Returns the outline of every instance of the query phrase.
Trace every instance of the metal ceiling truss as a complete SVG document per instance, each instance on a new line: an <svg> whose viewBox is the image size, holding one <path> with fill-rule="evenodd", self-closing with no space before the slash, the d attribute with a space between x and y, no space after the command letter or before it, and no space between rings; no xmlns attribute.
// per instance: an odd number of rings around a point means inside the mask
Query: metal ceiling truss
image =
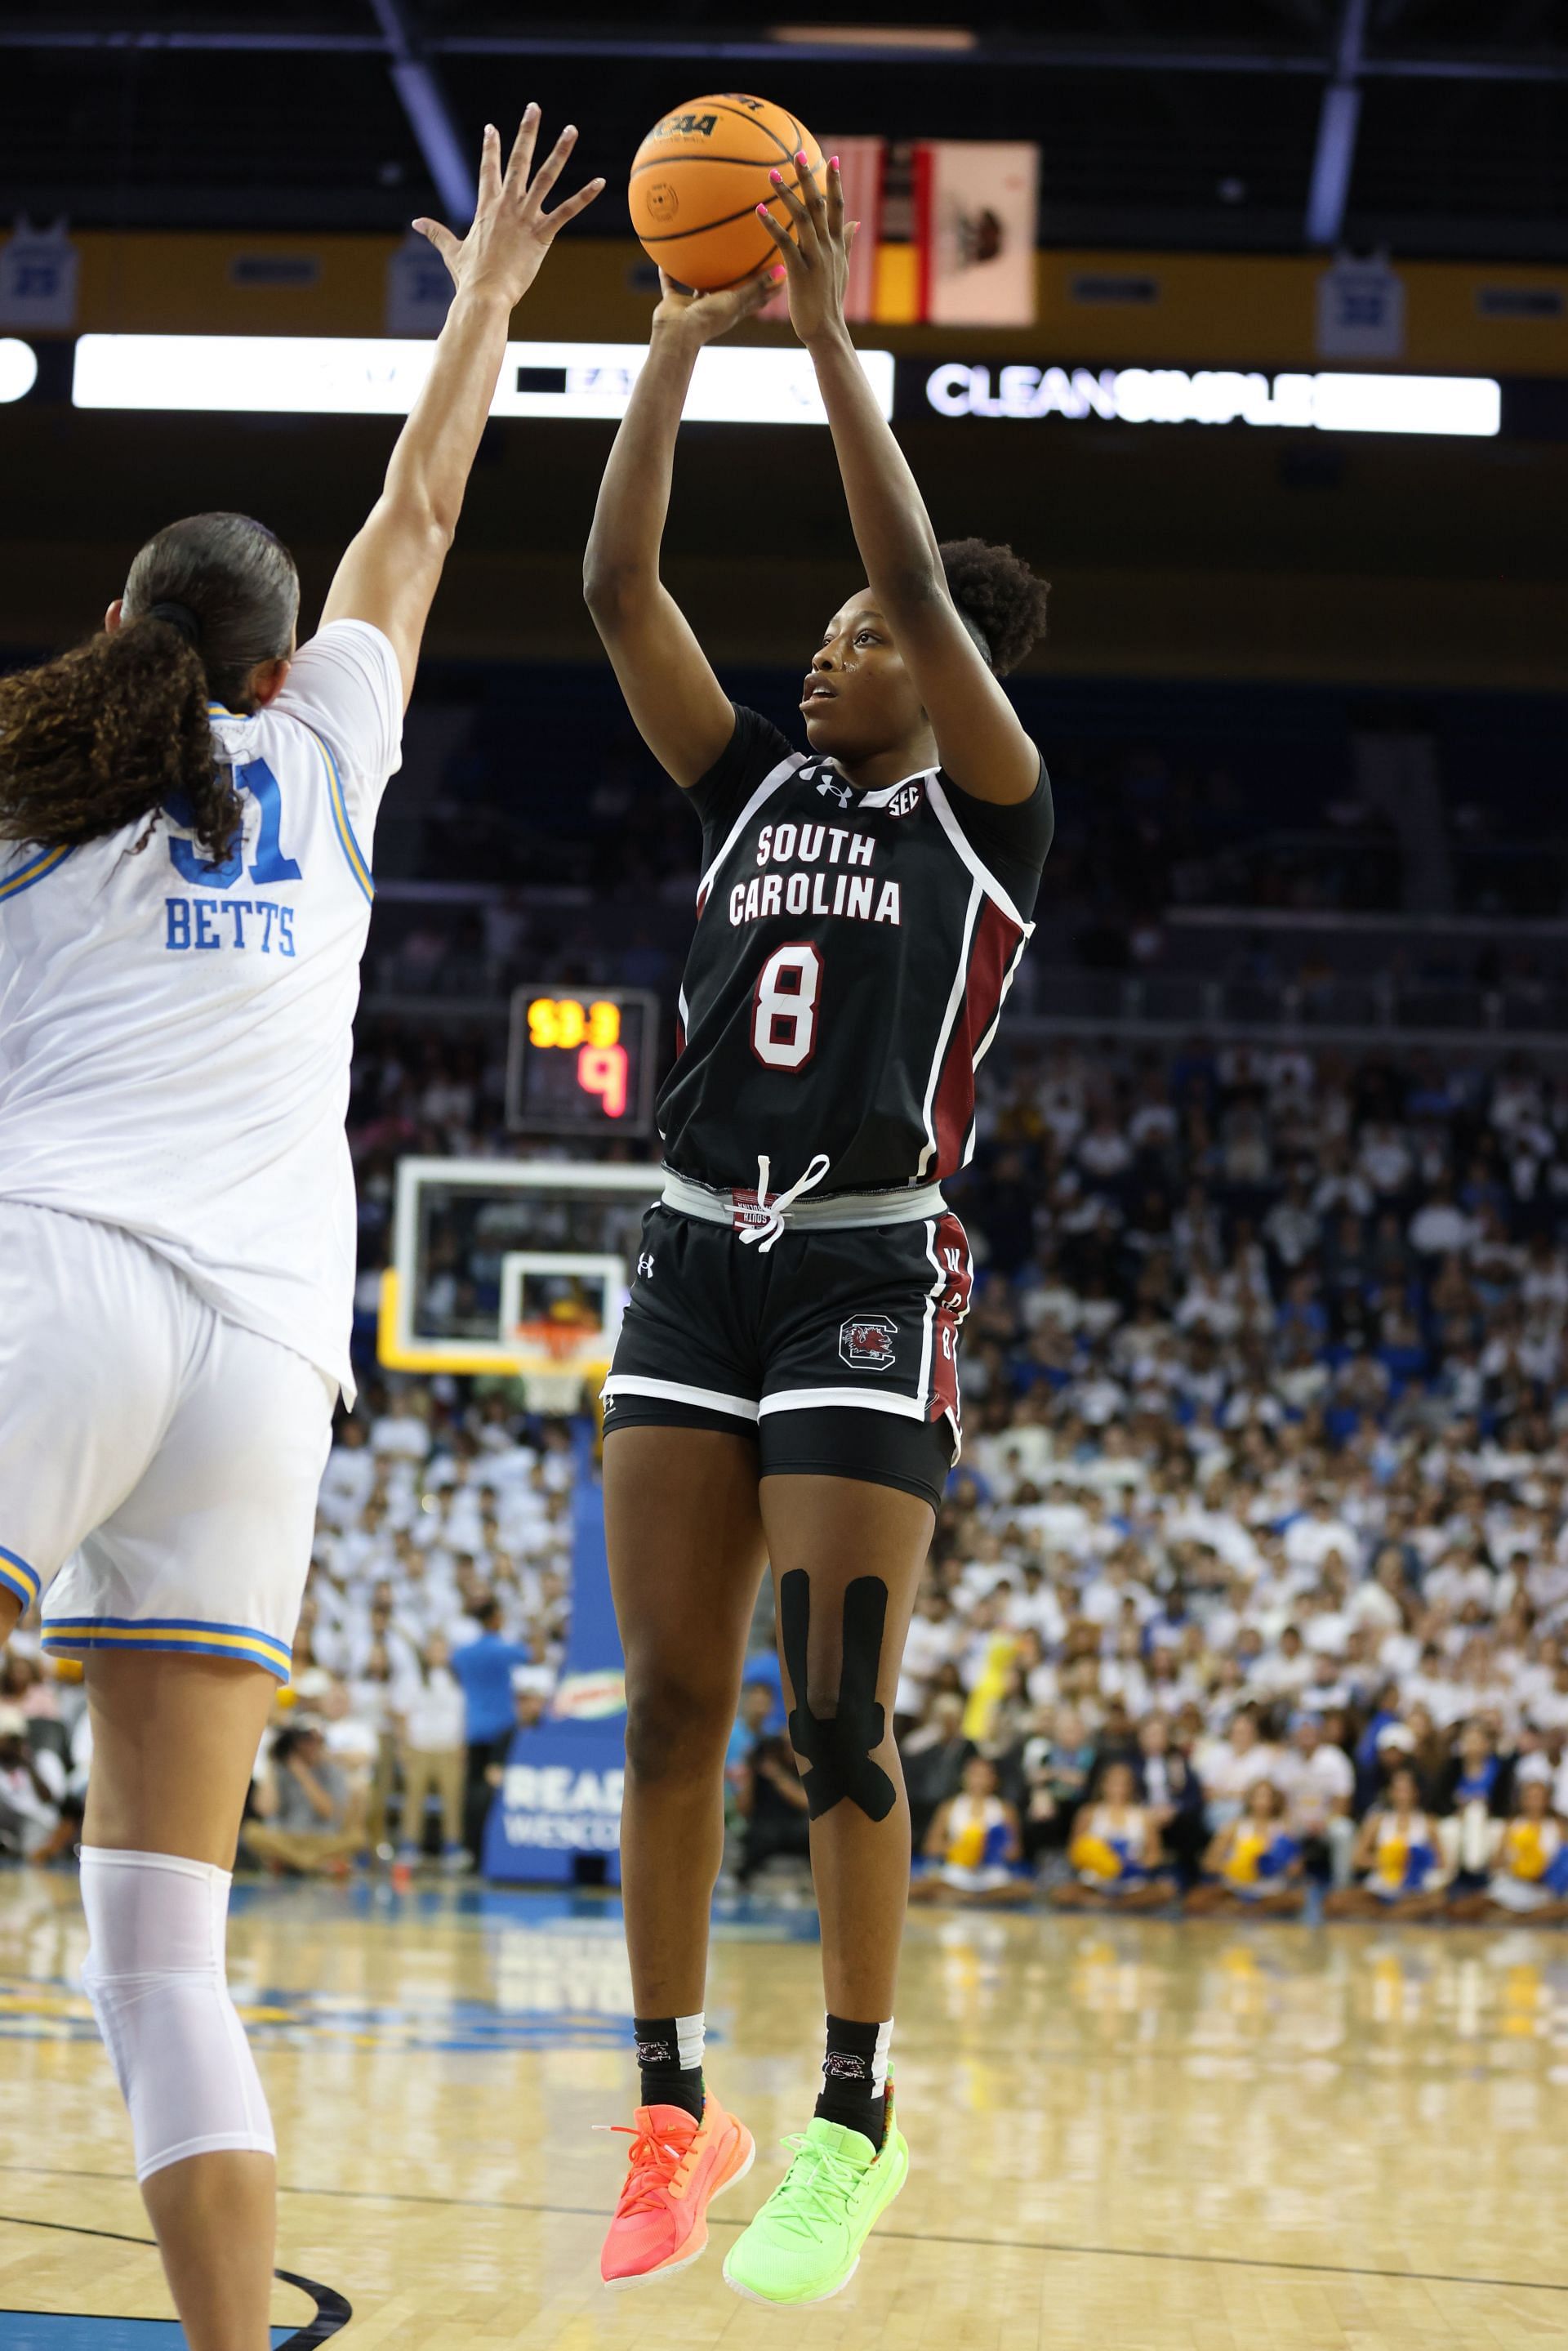
<svg viewBox="0 0 1568 2351"><path fill-rule="evenodd" d="M1308 245L1333 249L1342 234L1354 163L1362 100L1359 77L1365 67L1364 40L1368 0L1344 0L1334 45L1334 73L1323 94L1304 226Z"/></svg>
<svg viewBox="0 0 1568 2351"><path fill-rule="evenodd" d="M382 53L388 60L390 77L449 222L461 228L472 220L477 197L476 183L453 117L438 77L428 58L427 48L403 0L370 0L382 34Z"/></svg>
<svg viewBox="0 0 1568 2351"><path fill-rule="evenodd" d="M47 19L0 26L0 48L64 51L213 52L364 55L400 68L412 63L427 72L438 57L572 57L759 61L801 60L940 66L944 72L1005 66L1064 71L1282 76L1320 79L1334 87L1381 79L1552 83L1568 81L1568 52L1366 53L1356 34L1354 74L1345 74L1345 9L1334 44L1324 51L1286 50L1251 46L1158 43L1136 37L1085 42L1008 36L937 52L919 43L900 47L893 36L864 44L720 37L664 37L631 31L585 34L453 35L413 31L405 0L371 0L380 20L393 19L402 30L362 33L295 31L258 24L253 27L140 29L52 26Z"/></svg>

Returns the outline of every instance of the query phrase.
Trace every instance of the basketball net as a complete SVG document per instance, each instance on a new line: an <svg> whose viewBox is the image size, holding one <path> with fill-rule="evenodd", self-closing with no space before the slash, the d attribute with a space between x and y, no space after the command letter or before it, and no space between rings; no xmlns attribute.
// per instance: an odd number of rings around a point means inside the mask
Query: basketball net
<svg viewBox="0 0 1568 2351"><path fill-rule="evenodd" d="M597 1326L554 1319L544 1319L519 1323L515 1327L515 1338L519 1345L527 1344L546 1358L552 1369L565 1367L581 1350L585 1341L598 1335Z"/></svg>

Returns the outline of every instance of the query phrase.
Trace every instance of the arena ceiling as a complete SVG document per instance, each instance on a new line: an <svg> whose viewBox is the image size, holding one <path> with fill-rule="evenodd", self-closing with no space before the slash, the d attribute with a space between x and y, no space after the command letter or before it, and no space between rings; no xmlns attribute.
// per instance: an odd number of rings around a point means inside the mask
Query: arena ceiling
<svg viewBox="0 0 1568 2351"><path fill-rule="evenodd" d="M777 93L825 133L1035 139L1043 150L1043 235L1058 244L1292 251L1312 246L1540 260L1568 256L1568 8L1563 0L1033 0L991 10L924 0L783 0L753 16L706 0L591 0L584 14L449 0L244 0L106 5L49 0L45 7L0 8L0 224L19 214L92 226L396 229L420 210L453 210L483 121L538 98L554 123L572 115L583 124L582 168L610 178L595 223L602 235L626 232L619 186L639 137L666 107L714 84Z"/></svg>

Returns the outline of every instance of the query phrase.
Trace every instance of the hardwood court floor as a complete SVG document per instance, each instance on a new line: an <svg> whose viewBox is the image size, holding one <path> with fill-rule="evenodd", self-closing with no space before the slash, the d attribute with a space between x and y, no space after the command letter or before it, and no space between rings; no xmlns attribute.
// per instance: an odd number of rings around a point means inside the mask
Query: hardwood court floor
<svg viewBox="0 0 1568 2351"><path fill-rule="evenodd" d="M703 2262L667 2286L612 2298L598 2289L595 2256L626 2142L592 2134L591 2122L628 2120L628 1986L615 1908L593 1898L291 1889L236 1889L231 1962L278 2127L283 2189L279 2264L348 2296L345 2351L664 2351L790 2344L870 2351L1514 2351L1568 2341L1568 1937L1536 1931L1333 1929L929 1913L911 1921L894 2052L915 2169L846 2294L811 2314L774 2314L732 2297L718 2275L723 2248L779 2174L776 2137L808 2116L822 2001L809 1913L737 1916L719 1930L710 2000L711 2078L758 2134L758 2167L716 2219ZM140 2213L122 2113L75 1984L84 1938L71 1879L0 1874L0 2307L161 2315L169 2304ZM299 2327L309 2300L280 2286L275 2320ZM0 2346L28 2343L18 2321L0 2317Z"/></svg>

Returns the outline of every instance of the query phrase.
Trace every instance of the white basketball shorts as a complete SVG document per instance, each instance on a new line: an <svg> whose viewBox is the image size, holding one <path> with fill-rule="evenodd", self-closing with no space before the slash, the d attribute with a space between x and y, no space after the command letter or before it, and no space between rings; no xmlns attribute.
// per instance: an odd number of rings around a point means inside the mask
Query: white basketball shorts
<svg viewBox="0 0 1568 2351"><path fill-rule="evenodd" d="M119 1649L188 1652L260 1664L286 1683L310 1555L317 1489L329 1447L335 1391L326 1374L289 1349L224 1319L164 1259L123 1229L45 1208L0 1200L0 1583L30 1604L43 1591L44 1648L71 1657Z"/></svg>

